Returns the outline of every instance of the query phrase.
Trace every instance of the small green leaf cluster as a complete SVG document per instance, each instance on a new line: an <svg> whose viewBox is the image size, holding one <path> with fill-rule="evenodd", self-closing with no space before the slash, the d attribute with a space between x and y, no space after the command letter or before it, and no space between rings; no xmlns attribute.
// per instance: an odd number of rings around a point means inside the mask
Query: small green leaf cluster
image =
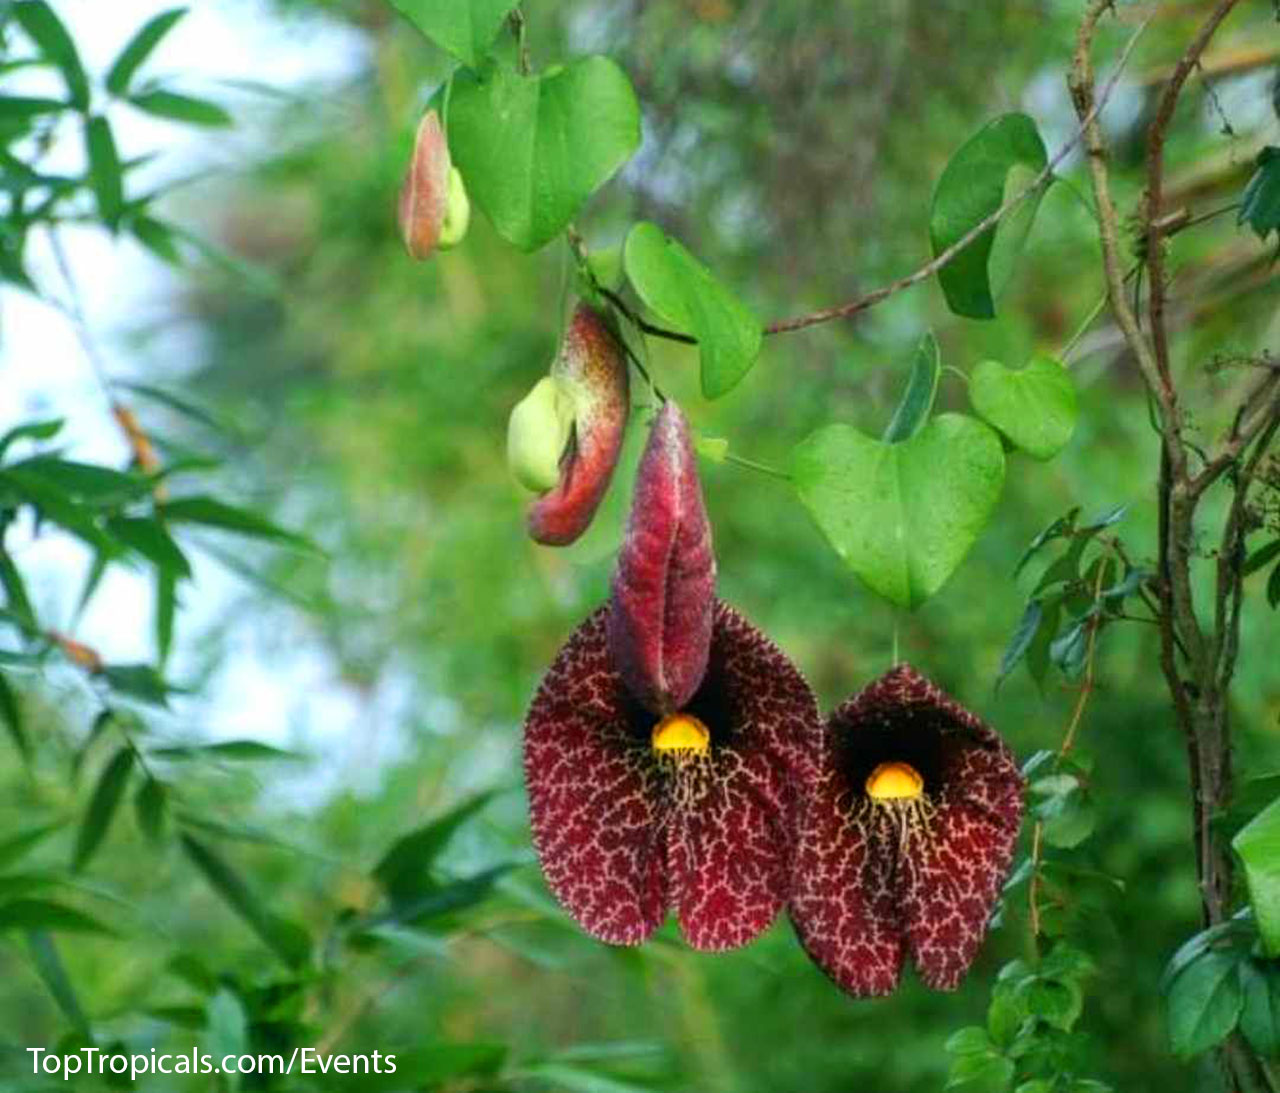
<svg viewBox="0 0 1280 1093"><path fill-rule="evenodd" d="M1269 955L1251 908L1245 908L1230 919L1199 932L1182 945L1169 961L1161 980L1171 1050L1181 1059L1190 1059L1220 1044L1237 1030L1257 1053L1266 1058L1280 1057L1280 963Z"/></svg>
<svg viewBox="0 0 1280 1093"><path fill-rule="evenodd" d="M1122 520L1127 506L1113 507L1082 523L1078 506L1054 520L1032 540L1014 569L1015 578L1050 545L1061 544L1061 551L1043 568L1001 659L997 675L997 687L1024 661L1032 678L1042 690L1051 664L1068 680L1077 680L1083 673L1092 650L1105 628L1113 622L1134 617L1150 623L1154 614L1130 616L1127 609L1135 603L1151 612L1148 588L1151 572L1130 562L1120 541L1111 535L1103 534Z"/></svg>
<svg viewBox="0 0 1280 1093"><path fill-rule="evenodd" d="M218 104L180 92L162 80L139 78L147 61L187 11L177 7L156 16L137 30L100 81L90 79L75 42L47 0L22 0L11 7L11 16L24 38L6 69L34 67L53 69L59 74L66 93L61 97L36 97L0 92L0 164L4 174L7 205L0 219L0 279L36 292L25 262L28 235L34 227L95 221L114 234L123 230L167 264L181 262L180 242L187 234L155 213L153 205L164 191L130 195L129 174L152 158L122 159L108 111L119 103L156 117L202 127L230 126L232 117ZM64 127L80 127L87 167L79 174L55 174L43 169L41 162Z"/></svg>
<svg viewBox="0 0 1280 1093"><path fill-rule="evenodd" d="M1069 849L1078 846L1093 833L1096 820L1096 808L1090 790L1092 759L1086 754L1074 751L1065 754L1041 751L1034 754L1024 766L1024 773L1029 779L1028 790L1032 804L1031 812L1041 826L1045 843L1051 847Z"/></svg>
<svg viewBox="0 0 1280 1093"><path fill-rule="evenodd" d="M1247 224L1264 243L1273 232L1280 241L1280 147L1268 146L1260 150L1257 160L1257 169L1244 190L1238 215L1238 225Z"/></svg>
<svg viewBox="0 0 1280 1093"><path fill-rule="evenodd" d="M1083 1039L1077 1027L1083 1012L1084 984L1096 971L1087 953L1061 940L1033 963L1018 959L1004 965L994 985L985 1027L973 1026L958 1030L946 1043L952 1059L946 1088L981 1093L1106 1093L1111 1087L1079 1075L1084 1064Z"/></svg>

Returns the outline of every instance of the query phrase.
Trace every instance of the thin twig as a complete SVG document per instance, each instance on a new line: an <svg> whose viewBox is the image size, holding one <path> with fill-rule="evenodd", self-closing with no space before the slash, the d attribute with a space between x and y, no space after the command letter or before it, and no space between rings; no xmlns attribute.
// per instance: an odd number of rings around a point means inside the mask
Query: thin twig
<svg viewBox="0 0 1280 1093"><path fill-rule="evenodd" d="M1116 68L1099 97L1082 119L1078 130L1059 150L1030 184L1003 204L955 243L914 272L874 291L849 302L793 318L775 321L764 328L767 335L790 332L833 320L847 318L869 309L894 295L927 279L949 264L973 243L1042 188L1051 178L1055 170L1080 143L1107 103L1119 80L1138 41L1151 21L1149 16L1137 29L1126 44L1118 60Z"/></svg>

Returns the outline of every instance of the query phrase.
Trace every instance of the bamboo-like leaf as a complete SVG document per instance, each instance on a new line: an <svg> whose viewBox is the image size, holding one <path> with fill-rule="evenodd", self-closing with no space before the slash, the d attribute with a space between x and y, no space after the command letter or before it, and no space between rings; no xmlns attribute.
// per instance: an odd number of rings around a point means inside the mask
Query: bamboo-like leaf
<svg viewBox="0 0 1280 1093"><path fill-rule="evenodd" d="M298 969L310 958L310 941L305 932L295 924L279 917L268 910L237 871L210 847L185 832L181 837L183 847L188 856L223 899L285 964Z"/></svg>
<svg viewBox="0 0 1280 1093"><path fill-rule="evenodd" d="M103 770L81 824L77 838L73 859L73 868L79 870L85 867L99 848L108 831L126 788L134 764L134 751L126 744L118 750Z"/></svg>
<svg viewBox="0 0 1280 1093"><path fill-rule="evenodd" d="M159 14L143 25L116 58L106 76L106 88L114 95L125 95L135 73L174 26L187 12L187 8L175 8Z"/></svg>

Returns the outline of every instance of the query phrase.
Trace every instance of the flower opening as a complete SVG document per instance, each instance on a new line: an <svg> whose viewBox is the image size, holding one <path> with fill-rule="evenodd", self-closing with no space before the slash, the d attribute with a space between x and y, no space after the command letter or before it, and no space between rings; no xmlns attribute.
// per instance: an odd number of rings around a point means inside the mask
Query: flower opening
<svg viewBox="0 0 1280 1093"><path fill-rule="evenodd" d="M907 665L900 665L836 710L827 722L820 773L804 806L793 869L790 914L798 936L809 955L836 984L854 996L883 995L894 990L908 956L925 984L936 989L955 989L975 957L1009 865L1023 812L1023 780L1012 754L994 731Z"/></svg>

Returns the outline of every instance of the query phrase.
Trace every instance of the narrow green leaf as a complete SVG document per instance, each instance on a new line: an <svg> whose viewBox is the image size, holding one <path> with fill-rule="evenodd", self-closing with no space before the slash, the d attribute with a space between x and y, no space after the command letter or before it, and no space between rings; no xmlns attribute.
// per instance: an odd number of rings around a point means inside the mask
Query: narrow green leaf
<svg viewBox="0 0 1280 1093"><path fill-rule="evenodd" d="M77 603L73 618L78 622L100 586L112 559L104 553L96 552L86 576Z"/></svg>
<svg viewBox="0 0 1280 1093"><path fill-rule="evenodd" d="M187 12L187 8L175 8L157 15L144 24L115 59L106 76L106 87L111 94L119 96L127 93L131 81L138 68L144 63L166 35Z"/></svg>
<svg viewBox="0 0 1280 1093"><path fill-rule="evenodd" d="M151 484L145 476L132 472L119 471L109 467L46 455L38 455L8 465L3 472L7 481L30 485L33 478L47 486L55 488L71 498L102 507L114 507L126 501L143 497L149 492Z"/></svg>
<svg viewBox="0 0 1280 1093"><path fill-rule="evenodd" d="M1238 969L1241 958L1239 954L1210 951L1196 959L1175 978L1169 988L1166 999L1171 1050L1181 1059L1186 1060L1217 1045L1233 1030L1241 1012L1243 1000Z"/></svg>
<svg viewBox="0 0 1280 1093"><path fill-rule="evenodd" d="M0 585L5 589L7 609L29 633L38 630L37 620L22 575L11 557L0 542Z"/></svg>
<svg viewBox="0 0 1280 1093"><path fill-rule="evenodd" d="M490 896L495 882L515 867L509 863L503 863L470 876L433 887L424 887L422 894L392 904L389 910L363 922L355 933L373 931L386 926L424 926L443 916L466 909L482 902Z"/></svg>
<svg viewBox="0 0 1280 1093"><path fill-rule="evenodd" d="M1268 603L1273 609L1280 605L1280 562L1273 569L1267 584L1266 594Z"/></svg>
<svg viewBox="0 0 1280 1093"><path fill-rule="evenodd" d="M1026 654L1039 630L1044 615L1043 602L1038 599L1033 599L1028 602L1008 644L1001 657L995 685L997 689L1023 658Z"/></svg>
<svg viewBox="0 0 1280 1093"><path fill-rule="evenodd" d="M1251 905L1264 950L1270 958L1280 957L1280 799L1276 799L1236 835L1231 843L1243 865Z"/></svg>
<svg viewBox="0 0 1280 1093"><path fill-rule="evenodd" d="M310 957L310 940L300 927L268 911L239 874L215 851L185 832L181 837L182 845L188 856L222 898L287 966L297 969L304 965Z"/></svg>
<svg viewBox="0 0 1280 1093"><path fill-rule="evenodd" d="M54 932L107 935L113 932L85 913L48 900L38 899L17 899L0 906L0 932L11 930L48 930Z"/></svg>
<svg viewBox="0 0 1280 1093"><path fill-rule="evenodd" d="M930 331L923 336L914 356L911 375L901 400L882 439L887 443L896 443L911 439L927 424L936 397L941 371L940 350L934 334Z"/></svg>
<svg viewBox="0 0 1280 1093"><path fill-rule="evenodd" d="M63 427L65 419L61 418L56 418L25 423L14 427L9 430L0 437L0 460L6 454L10 446L17 441L22 439L39 440L45 440L52 439Z"/></svg>
<svg viewBox="0 0 1280 1093"><path fill-rule="evenodd" d="M935 189L930 219L930 232L934 257L951 247L1000 208L1006 200L1023 191L1047 166L1047 153L1034 121L1025 114L1011 113L993 120L960 148L945 169ZM1000 223L978 237L937 275L951 311L970 318L987 319L995 316L995 298L1002 291L1014 257L1024 243L1044 191L1040 190ZM1008 261L993 261L993 252L998 242Z"/></svg>
<svg viewBox="0 0 1280 1093"><path fill-rule="evenodd" d="M700 355L702 392L707 399L720 398L738 384L754 364L759 355L762 338L762 325L745 305L678 241L665 235L656 225L643 221L633 226L627 237L623 254L627 275L646 306L664 322L696 339Z"/></svg>
<svg viewBox="0 0 1280 1093"><path fill-rule="evenodd" d="M139 826L146 837L154 843L160 842L163 836L168 792L164 784L149 775L143 782L136 794L134 800L135 811Z"/></svg>
<svg viewBox="0 0 1280 1093"><path fill-rule="evenodd" d="M35 42L44 56L60 70L74 106L81 111L87 110L90 97L88 80L72 37L51 7L42 0L23 0L12 8L12 13L24 30Z"/></svg>
<svg viewBox="0 0 1280 1093"><path fill-rule="evenodd" d="M167 708L169 694L180 693L180 689L167 682L153 666L145 664L106 665L99 676L115 691L126 696L163 708Z"/></svg>
<svg viewBox="0 0 1280 1093"><path fill-rule="evenodd" d="M250 537L273 541L312 551L319 549L305 537L285 530L256 513L228 505L211 497L199 495L165 501L162 512L170 523L193 523L228 531Z"/></svg>
<svg viewBox="0 0 1280 1093"><path fill-rule="evenodd" d="M109 121L104 116L92 116L85 121L85 137L92 187L94 191L100 216L107 225L114 228L118 223L124 204L123 175L117 148Z"/></svg>
<svg viewBox="0 0 1280 1093"><path fill-rule="evenodd" d="M178 578L190 578L191 570L189 562L162 522L154 517L129 517L115 516L107 519L106 524L107 530L117 539L153 563L160 571Z"/></svg>
<svg viewBox="0 0 1280 1093"><path fill-rule="evenodd" d="M509 12L517 6L519 0L390 0L391 4L421 33L438 46L474 69L483 60Z"/></svg>
<svg viewBox="0 0 1280 1093"><path fill-rule="evenodd" d="M256 741L246 740L234 740L207 744L163 747L150 750L148 754L152 757L169 761L205 759L240 761L295 761L306 758L299 753L280 749Z"/></svg>
<svg viewBox="0 0 1280 1093"><path fill-rule="evenodd" d="M5 868L22 858L25 854L55 831L59 830L63 825L59 822L50 822L26 829L0 842L0 868Z"/></svg>
<svg viewBox="0 0 1280 1093"><path fill-rule="evenodd" d="M437 859L460 828L487 805L495 794L487 792L472 797L423 826L395 841L372 871L372 875L393 901L412 899L432 887L431 871Z"/></svg>
<svg viewBox="0 0 1280 1093"><path fill-rule="evenodd" d="M600 55L578 59L533 78L496 65L477 73L464 70L455 75L449 100L449 144L453 162L464 178L469 196L493 223L499 234L524 251L536 251L560 233L596 190L613 176L640 146L640 108L628 77L613 61Z"/></svg>
<svg viewBox="0 0 1280 1093"><path fill-rule="evenodd" d="M232 423L217 416L211 411L192 402L180 395L168 390L148 384L122 381L115 385L201 425L205 426L218 433L239 437L243 432Z"/></svg>
<svg viewBox="0 0 1280 1093"><path fill-rule="evenodd" d="M894 445L876 441L846 425L833 425L816 431L792 452L792 477L800 498L838 554L872 591L903 607L915 608L938 591L959 565L985 527L999 499L1004 479L1004 455L997 435L977 419L945 413L935 418L914 438Z"/></svg>
<svg viewBox="0 0 1280 1093"><path fill-rule="evenodd" d="M129 219L128 228L141 244L162 260L171 265L179 267L182 263L182 258L173 229L162 221L147 215L140 215Z"/></svg>
<svg viewBox="0 0 1280 1093"><path fill-rule="evenodd" d="M157 651L157 662L162 669L167 662L172 646L177 605L176 584L177 580L173 573L162 569L157 569L155 575L155 592L154 623Z"/></svg>
<svg viewBox="0 0 1280 1093"><path fill-rule="evenodd" d="M24 120L44 114L60 112L69 108L71 104L61 100L39 97L0 95L0 121Z"/></svg>
<svg viewBox="0 0 1280 1093"><path fill-rule="evenodd" d="M86 1041L92 1041L92 1031L71 980L57 951L54 940L42 929L33 929L26 932L26 941L37 971L58 1006L74 1030Z"/></svg>
<svg viewBox="0 0 1280 1093"><path fill-rule="evenodd" d="M126 788L134 764L134 752L127 744L118 750L103 770L81 823L76 842L73 858L73 869L80 870L85 867L99 848L109 829Z"/></svg>
<svg viewBox="0 0 1280 1093"><path fill-rule="evenodd" d="M21 706L19 698L3 674L0 674L0 719L24 761L30 761L30 743L25 730Z"/></svg>
<svg viewBox="0 0 1280 1093"><path fill-rule="evenodd" d="M127 101L137 108L154 116L206 127L224 127L233 125L231 114L213 102L159 88L130 94Z"/></svg>
<svg viewBox="0 0 1280 1093"><path fill-rule="evenodd" d="M1280 556L1280 539L1276 539L1250 554L1243 567L1242 572L1245 577L1265 568L1274 559Z"/></svg>

